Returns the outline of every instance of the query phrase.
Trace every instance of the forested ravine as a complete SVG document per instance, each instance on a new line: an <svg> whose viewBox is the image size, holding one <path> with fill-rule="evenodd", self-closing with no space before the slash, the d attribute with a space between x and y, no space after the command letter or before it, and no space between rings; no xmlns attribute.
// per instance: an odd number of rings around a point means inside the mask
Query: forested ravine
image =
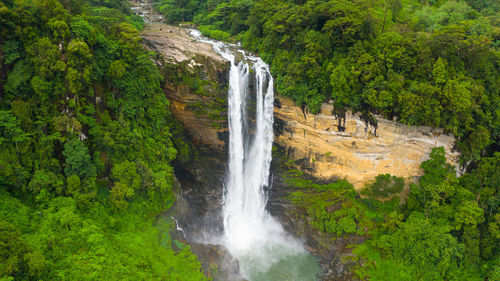
<svg viewBox="0 0 500 281"><path fill-rule="evenodd" d="M234 281L271 280L367 280L374 281L438 280L468 281L500 280L500 44L500 3L496 0L134 0L0 0L0 280L211 280Z"/></svg>

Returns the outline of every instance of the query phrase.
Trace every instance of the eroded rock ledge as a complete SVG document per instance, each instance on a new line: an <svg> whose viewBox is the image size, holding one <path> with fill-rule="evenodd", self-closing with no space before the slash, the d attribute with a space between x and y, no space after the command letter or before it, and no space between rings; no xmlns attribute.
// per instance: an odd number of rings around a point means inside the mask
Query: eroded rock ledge
<svg viewBox="0 0 500 281"><path fill-rule="evenodd" d="M362 187L365 183L374 179L376 175L386 173L409 179L421 175L420 163L428 159L431 148L441 146L445 148L447 159L453 165L457 164L459 154L453 150L455 140L453 136L444 134L442 129L422 126L408 126L376 116L378 126L376 128L362 121L359 114L346 113L345 119L340 120L332 114L333 106L329 104L323 104L320 113L316 115L305 113L288 98L278 97L275 108L276 128L275 143L283 147L290 157L297 160L297 167L320 179L345 178L357 188Z"/></svg>

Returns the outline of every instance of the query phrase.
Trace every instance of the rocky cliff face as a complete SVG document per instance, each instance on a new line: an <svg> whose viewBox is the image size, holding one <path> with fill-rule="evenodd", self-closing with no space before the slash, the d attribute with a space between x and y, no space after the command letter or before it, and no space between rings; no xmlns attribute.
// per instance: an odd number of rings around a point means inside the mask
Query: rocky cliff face
<svg viewBox="0 0 500 281"><path fill-rule="evenodd" d="M377 127L368 124L361 120L360 115L347 112L344 118L340 119L332 114L333 107L329 104L323 104L320 114L315 115L305 113L289 99L278 98L275 108L276 127L275 143L284 148L289 157L296 159L297 167L320 179L345 178L357 188L362 187L365 183L374 179L377 174L389 174L410 179L421 175L420 163L428 158L430 152L433 147L443 146L446 151L447 159L451 164L456 165L458 160L458 153L453 151L454 137L443 133L442 129L426 127L412 127L378 117L376 117Z"/></svg>
<svg viewBox="0 0 500 281"><path fill-rule="evenodd" d="M412 180L422 173L419 166L422 161L426 160L433 147L443 146L447 153L447 159L452 165L457 165L458 153L453 151L454 137L443 133L442 129L426 127L412 127L377 117L377 127L372 126L361 120L360 115L348 112L344 118L340 119L332 114L333 107L329 104L323 104L321 112L316 115L307 113L288 99L277 95L275 106L275 144L283 148L290 158L295 159L296 167L320 179L327 180L335 178L345 178L357 188L374 179L376 175L386 173ZM168 64L177 66L176 72L183 72L197 81L194 86L187 81L165 84L165 92L171 103L171 111L184 125L188 134L196 144L203 145L222 153L226 153L227 125L227 91L229 63L212 50L210 45L197 42L188 34L188 30L176 27L153 23L147 25L142 35L146 43L150 48L163 54Z"/></svg>
<svg viewBox="0 0 500 281"><path fill-rule="evenodd" d="M227 125L227 96L228 74L230 64L214 51L210 45L197 42L188 34L190 30L158 23L148 23L141 34L147 47L163 55L163 61L159 62L163 68L165 76L169 78L165 84L164 91L171 104L170 108L175 117L183 123L187 134L195 145L204 146L221 153L225 152L226 140L228 136Z"/></svg>

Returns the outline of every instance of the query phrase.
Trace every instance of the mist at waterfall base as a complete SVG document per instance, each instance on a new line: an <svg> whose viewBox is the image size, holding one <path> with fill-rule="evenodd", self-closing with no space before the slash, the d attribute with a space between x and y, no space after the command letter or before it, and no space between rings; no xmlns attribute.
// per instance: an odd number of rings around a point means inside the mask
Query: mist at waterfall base
<svg viewBox="0 0 500 281"><path fill-rule="evenodd" d="M287 233L279 222L266 211L267 196L266 191L269 187L269 174L272 157L273 129L273 105L274 99L273 80L268 67L260 58L246 55L244 51L238 50L243 56L243 61L236 63L234 53L235 46L201 37L200 31L192 30L190 34L198 40L210 43L221 56L231 62L228 96L229 151L228 175L224 199L223 213L224 219L224 232L221 242L239 262L241 275L250 280L288 280L292 281L307 280L315 280L319 270L316 259L307 252L299 241ZM248 106L253 106L253 102L247 104L251 97L249 89L252 82L255 90L255 112L247 112ZM249 120L251 114L255 123L252 127Z"/></svg>

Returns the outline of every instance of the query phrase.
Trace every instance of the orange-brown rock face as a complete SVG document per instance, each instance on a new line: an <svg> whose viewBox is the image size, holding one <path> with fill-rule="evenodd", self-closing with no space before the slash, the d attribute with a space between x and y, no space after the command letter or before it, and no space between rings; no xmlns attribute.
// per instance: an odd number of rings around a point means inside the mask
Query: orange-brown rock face
<svg viewBox="0 0 500 281"><path fill-rule="evenodd" d="M227 125L227 90L229 63L213 50L211 45L198 42L188 34L190 30L159 23L148 23L141 34L147 47L162 54L164 59L167 79L164 88L165 93L170 102L170 108L175 117L182 122L187 134L196 145L202 145L219 152L225 152L225 142L228 136ZM171 76L178 76L177 80Z"/></svg>
<svg viewBox="0 0 500 281"><path fill-rule="evenodd" d="M346 128L339 132L339 119L331 114L332 106L324 103L320 115L306 114L289 99L277 96L275 110L275 143L284 149L289 156L296 160L297 168L322 179L346 178L357 188L374 179L376 175L388 173L393 175L410 179L421 175L420 163L428 158L430 152L433 147L444 146L450 163L456 165L459 153L452 151L455 138L444 134L442 130L428 127L411 127L377 117L377 128L368 125L359 118L359 114L348 114L342 124ZM164 55L167 64L176 65L176 70L200 79L206 83L196 89L184 83L165 83L165 92L171 103L171 112L183 123L188 135L195 144L204 145L219 152L225 153L228 133L227 126L227 90L229 63L212 50L210 45L194 41L186 29L155 23L146 25L142 35L148 47Z"/></svg>
<svg viewBox="0 0 500 281"><path fill-rule="evenodd" d="M182 122L189 136L195 145L199 145L206 146L217 151L217 152L224 153L228 131L227 127L227 123L225 119L217 119L211 118L206 108L201 107L211 102L208 97L201 97L188 91L183 91L178 88L176 89L167 89L167 96L171 103L170 108L175 117ZM217 116L227 116L221 113Z"/></svg>
<svg viewBox="0 0 500 281"><path fill-rule="evenodd" d="M358 114L347 113L345 121L345 131L339 131L339 120L331 114L333 107L328 104L323 104L321 112L316 115L303 113L301 109L290 100L286 98L278 97L275 109L275 117L279 125L279 129L275 136L275 143L284 148L293 159L301 159L299 167L319 178L325 179L334 178L345 178L357 188L362 187L365 183L374 179L376 175L388 173L397 176L411 179L422 174L419 167L421 162L428 159L430 151L434 147L443 146L447 153L447 160L453 165L457 164L458 153L452 151L455 138L444 134L442 130L428 127L411 127L377 117L377 129L366 124L360 119Z"/></svg>

